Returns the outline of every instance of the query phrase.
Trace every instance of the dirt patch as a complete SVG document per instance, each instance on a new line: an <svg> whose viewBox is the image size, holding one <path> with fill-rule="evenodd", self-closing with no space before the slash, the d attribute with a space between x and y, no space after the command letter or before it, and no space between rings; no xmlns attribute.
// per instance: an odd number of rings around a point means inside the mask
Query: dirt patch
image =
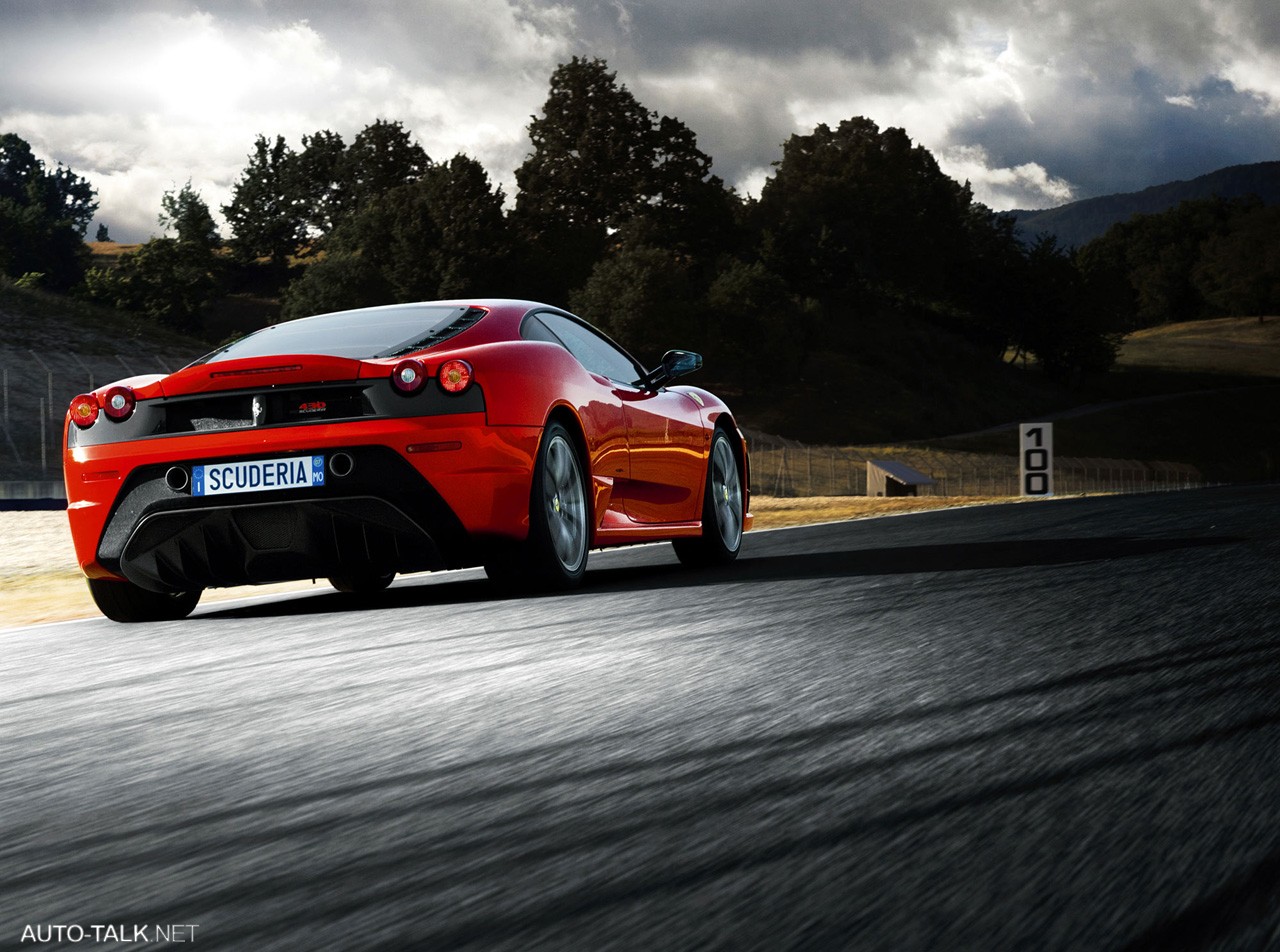
<svg viewBox="0 0 1280 952"><path fill-rule="evenodd" d="M66 513L40 511L36 512L0 512L0 628L92 617L98 614L76 564ZM1015 501L1012 497L930 497L891 499L846 497L774 498L757 496L752 502L756 529L865 518L922 510ZM306 590L317 584L309 580L266 586L248 586L208 591L201 602L226 600L251 595Z"/></svg>
<svg viewBox="0 0 1280 952"><path fill-rule="evenodd" d="M76 563L66 513L58 511L4 512L0 513L0 628L93 617L99 615ZM310 580L263 586L247 586L207 591L201 603L275 592L301 591L314 586Z"/></svg>

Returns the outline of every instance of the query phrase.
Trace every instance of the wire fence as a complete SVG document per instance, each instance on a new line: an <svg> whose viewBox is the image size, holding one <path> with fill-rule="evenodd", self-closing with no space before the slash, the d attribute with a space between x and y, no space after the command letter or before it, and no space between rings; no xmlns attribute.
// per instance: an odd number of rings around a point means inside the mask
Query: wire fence
<svg viewBox="0 0 1280 952"><path fill-rule="evenodd" d="M186 364L192 356L142 352L104 355L54 354L0 347L0 480L40 480L61 478L63 424L67 407L74 396L119 379L142 374L171 372ZM748 432L754 493L781 497L867 495L869 460L900 462L933 479L933 484L917 487L918 495L955 496L1017 495L1019 482L1016 433L1011 433L1009 455L949 452L910 447L844 447L809 445L766 434ZM1195 467L1176 463L1058 456L1055 461L1055 490L1059 493L1092 492L1135 492L1203 486L1203 478Z"/></svg>
<svg viewBox="0 0 1280 952"><path fill-rule="evenodd" d="M61 479L63 426L67 409L73 396L121 379L138 375L172 372L190 361L192 355L178 355L138 350L128 354L89 355L0 347L0 480Z"/></svg>
<svg viewBox="0 0 1280 952"><path fill-rule="evenodd" d="M870 447L843 447L810 445L749 431L747 435L750 454L752 493L780 497L868 495L868 462L885 461L904 464L933 480L931 485L916 486L917 496L992 496L1019 495L1020 487L1016 431L1011 431L1009 455L943 451L904 446ZM1143 492L1194 488L1204 485L1204 478L1196 467L1183 463L1057 456L1054 461L1054 493L1111 492Z"/></svg>

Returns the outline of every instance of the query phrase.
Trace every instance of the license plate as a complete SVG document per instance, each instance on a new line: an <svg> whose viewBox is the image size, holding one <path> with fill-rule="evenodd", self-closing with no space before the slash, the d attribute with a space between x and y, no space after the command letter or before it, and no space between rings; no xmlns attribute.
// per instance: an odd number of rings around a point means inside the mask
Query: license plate
<svg viewBox="0 0 1280 952"><path fill-rule="evenodd" d="M230 463L197 465L192 467L192 496L204 496L322 486L325 482L324 456L317 455Z"/></svg>

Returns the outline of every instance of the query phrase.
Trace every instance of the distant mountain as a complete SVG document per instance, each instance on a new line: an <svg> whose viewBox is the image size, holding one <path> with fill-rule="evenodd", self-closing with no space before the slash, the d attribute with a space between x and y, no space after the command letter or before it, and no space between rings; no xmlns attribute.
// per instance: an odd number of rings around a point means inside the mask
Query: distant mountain
<svg viewBox="0 0 1280 952"><path fill-rule="evenodd" d="M1055 235L1063 247L1080 246L1105 233L1108 228L1137 214L1159 213L1175 207L1184 201L1218 196L1229 199L1256 195L1266 204L1280 204L1280 161L1228 167L1188 181L1176 181L1135 192L1091 198L1044 210L1014 210L1007 213L1015 217L1019 235L1026 242L1043 233Z"/></svg>

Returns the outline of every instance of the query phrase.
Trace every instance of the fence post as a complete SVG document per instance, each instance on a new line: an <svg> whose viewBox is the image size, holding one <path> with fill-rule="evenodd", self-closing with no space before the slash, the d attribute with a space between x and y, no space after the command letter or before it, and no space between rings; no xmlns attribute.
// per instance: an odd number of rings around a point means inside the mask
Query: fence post
<svg viewBox="0 0 1280 952"><path fill-rule="evenodd" d="M47 408L45 412L52 412L53 400L53 372L34 350L29 350L32 356L39 365L46 373L47 404Z"/></svg>
<svg viewBox="0 0 1280 952"><path fill-rule="evenodd" d="M23 458L7 426L4 431L5 440L13 453L15 462L20 464L23 463Z"/></svg>
<svg viewBox="0 0 1280 952"><path fill-rule="evenodd" d="M46 419L47 408L45 400L42 397L39 402L40 434L40 444L41 468L42 476L47 475L47 447L46 430L47 426Z"/></svg>
<svg viewBox="0 0 1280 952"><path fill-rule="evenodd" d="M73 358L87 374L88 378L88 391L93 391L95 388L95 380L93 371L74 351L71 355Z"/></svg>

